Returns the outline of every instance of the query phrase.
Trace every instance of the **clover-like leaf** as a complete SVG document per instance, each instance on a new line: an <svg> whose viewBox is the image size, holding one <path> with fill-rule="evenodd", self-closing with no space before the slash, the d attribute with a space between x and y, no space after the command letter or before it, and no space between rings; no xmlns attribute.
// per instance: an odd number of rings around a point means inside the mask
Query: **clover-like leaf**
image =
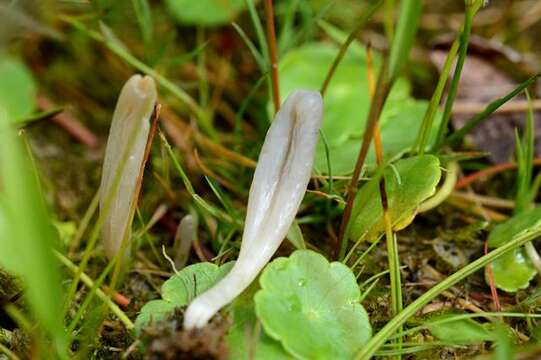
<svg viewBox="0 0 541 360"><path fill-rule="evenodd" d="M230 22L245 8L246 0L199 0L195 1L191 0L166 0L166 6L173 19L181 24L192 25L215 26L223 25Z"/></svg>
<svg viewBox="0 0 541 360"><path fill-rule="evenodd" d="M325 114L321 129L328 143L332 174L341 175L352 173L361 143L370 103L369 98L365 51L352 45L338 67L325 94L324 101ZM387 101L379 121L384 157L389 158L408 150L412 145L415 139L427 106L426 101L417 101L409 96L410 88L406 80L402 79L396 83ZM280 63L280 92L285 97L299 87L315 90L319 90L330 67L338 51L338 47L324 43L312 43L292 50L285 54ZM318 145L314 167L320 172L328 173L327 159L324 144L321 139ZM375 155L371 148L365 164L375 165ZM432 129L433 136L439 123L439 116ZM379 58L375 56L375 68L379 67Z"/></svg>
<svg viewBox="0 0 541 360"><path fill-rule="evenodd" d="M367 314L360 302L360 291L354 275L348 267L338 262L330 263L321 255L309 250L297 250L288 258L278 258L268 265L260 277L261 290L255 295L256 312L266 332L272 337L280 341L286 350L297 358L310 359L349 359L371 338L371 328Z"/></svg>
<svg viewBox="0 0 541 360"><path fill-rule="evenodd" d="M386 189L391 220L395 231L402 229L411 223L415 215L418 205L433 194L441 176L440 163L437 157L430 155L423 155L403 159L386 168L384 172ZM383 211L379 193L379 178L375 177L363 186L357 194L352 212L351 223L348 236L355 241L362 237L370 242L377 239L384 230Z"/></svg>
<svg viewBox="0 0 541 360"><path fill-rule="evenodd" d="M150 321L160 321L167 313L171 312L174 308L186 305L198 295L208 289L225 276L232 268L234 262L229 262L219 267L212 263L204 262L188 266L164 282L161 289L162 299L154 300L150 301L143 306L135 322L136 332L140 332L143 327Z"/></svg>
<svg viewBox="0 0 541 360"><path fill-rule="evenodd" d="M7 110L9 117L15 121L20 121L32 114L36 107L35 92L36 94L36 86L31 73L23 63L17 60L9 58L0 58L0 92L0 106Z"/></svg>
<svg viewBox="0 0 541 360"><path fill-rule="evenodd" d="M491 263L494 281L495 286L507 292L514 292L528 287L530 282L536 274L536 270L530 262L523 249L514 249L514 250L502 256Z"/></svg>

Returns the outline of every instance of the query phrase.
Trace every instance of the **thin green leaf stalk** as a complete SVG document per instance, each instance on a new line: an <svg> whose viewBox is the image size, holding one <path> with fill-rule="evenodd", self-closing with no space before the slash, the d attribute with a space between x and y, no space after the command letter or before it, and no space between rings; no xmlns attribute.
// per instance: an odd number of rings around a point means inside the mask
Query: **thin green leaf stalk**
<svg viewBox="0 0 541 360"><path fill-rule="evenodd" d="M359 33L365 26L368 21L371 17L379 8L382 4L384 0L379 0L376 2L363 12L361 18L357 21L357 25L355 27L348 36L345 42L341 46L338 53L331 66L320 89L320 92L324 98L324 96L327 89L333 76L346 53L350 45L356 38Z"/></svg>
<svg viewBox="0 0 541 360"><path fill-rule="evenodd" d="M533 168L535 132L534 122L533 105L531 97L528 91L525 91L528 101L528 106L527 119L525 129L523 142L517 136L517 160L518 164L517 181L517 193L515 201L515 206L514 213L517 214L527 209L530 205L529 199L532 188ZM532 264L541 276L541 258L531 241L525 245L526 253Z"/></svg>
<svg viewBox="0 0 541 360"><path fill-rule="evenodd" d="M254 0L245 0L245 3L248 9L249 14L254 27L261 51L263 58L268 61L269 58L267 40L266 42L265 33L261 21L257 13L256 6L255 8ZM269 64L267 61L267 67Z"/></svg>
<svg viewBox="0 0 541 360"><path fill-rule="evenodd" d="M384 216L385 232L389 270L391 294L392 314L394 316L398 315L403 309L403 302L400 267L400 263L397 240L396 236L393 232L391 221L389 214L389 209L384 207L383 218ZM402 338L400 337L394 341L400 350L401 348ZM398 327L397 331L402 331L402 327Z"/></svg>
<svg viewBox="0 0 541 360"><path fill-rule="evenodd" d="M170 92L182 102L189 110L193 112L200 126L214 141L219 141L218 136L216 131L210 122L206 113L189 94L152 68L116 44L106 39L99 33L89 29L81 22L69 16L60 16L61 20L69 24L89 37L94 40L101 43L127 63L143 73L150 76L164 88Z"/></svg>
<svg viewBox="0 0 541 360"><path fill-rule="evenodd" d="M388 70L390 78L394 80L398 77L404 65L408 60L410 51L414 41L417 30L417 26L422 12L422 0L402 0L400 3L399 16L392 41L389 55Z"/></svg>
<svg viewBox="0 0 541 360"><path fill-rule="evenodd" d="M383 218L385 229L388 262L390 277L392 312L393 316L397 314L402 310L403 304L401 288L401 283L400 264L397 240L393 232L392 223L390 216L390 212L386 188L385 176L382 176L379 181L379 192L383 210ZM372 99L374 96L375 90L374 71L371 47L367 46L366 50L367 58L367 73L369 93ZM378 124L374 129L374 144L377 164L380 168L384 162L383 155L383 151L381 137ZM399 349L401 349L402 337L395 340ZM400 359L400 354L397 358Z"/></svg>
<svg viewBox="0 0 541 360"><path fill-rule="evenodd" d="M453 62L455 60L459 46L459 42L457 38L453 43L449 51L435 90L428 107L426 111L413 148L413 152L423 156L427 144L434 120L436 114L450 73Z"/></svg>
<svg viewBox="0 0 541 360"><path fill-rule="evenodd" d="M209 92L209 88L206 65L206 60L205 51L202 51L197 54L196 61L197 71L199 90L199 106L205 111L208 105ZM205 29L199 25L196 30L196 42L198 47L202 46L205 42ZM208 118L212 125L212 117L210 116L208 111L206 111Z"/></svg>
<svg viewBox="0 0 541 360"><path fill-rule="evenodd" d="M487 119L490 115L507 102L530 86L534 84L541 75L540 73L534 75L519 85L512 91L506 95L492 102L480 113L469 120L462 128L450 135L446 141L450 146L455 146L459 144L466 135L483 121Z"/></svg>
<svg viewBox="0 0 541 360"><path fill-rule="evenodd" d="M95 290L96 295L104 302L126 327L126 329L130 330L134 328L134 324L122 310L100 289L96 285L92 279L85 273L81 273L80 277L83 283L93 291ZM79 273L79 267L73 263L67 258L61 254L57 252L54 253L60 261L75 275Z"/></svg>
<svg viewBox="0 0 541 360"><path fill-rule="evenodd" d="M475 313L459 314L447 317L440 319L430 321L422 325L416 326L411 328L396 335L404 337L415 333L428 328L431 326L444 324L467 319L480 318L496 317L525 318L541 318L541 314L516 313L514 312L482 312L480 313Z"/></svg>
<svg viewBox="0 0 541 360"><path fill-rule="evenodd" d="M434 148L435 153L443 146L449 122L452 112L452 108L456 97L461 76L467 53L468 45L473 23L473 19L477 10L472 6L467 6L464 17L464 24L460 39L457 62L455 67L452 81L450 86L445 105L442 120L439 127Z"/></svg>
<svg viewBox="0 0 541 360"><path fill-rule="evenodd" d="M466 278L498 258L540 236L541 236L541 226L538 226L524 231L502 246L477 259L434 286L405 308L396 316L387 323L361 350L355 357L355 359L362 360L367 360L373 357L376 352L387 340L391 338L396 331L411 317L443 292Z"/></svg>
<svg viewBox="0 0 541 360"><path fill-rule="evenodd" d="M385 32L387 39L389 43L392 43L394 36L394 11L396 4L395 5L396 0L385 0L384 13L384 20L383 20Z"/></svg>
<svg viewBox="0 0 541 360"><path fill-rule="evenodd" d="M20 358L13 352L8 348L1 343L0 344L0 353L4 354L6 355L8 359L15 360L20 360Z"/></svg>

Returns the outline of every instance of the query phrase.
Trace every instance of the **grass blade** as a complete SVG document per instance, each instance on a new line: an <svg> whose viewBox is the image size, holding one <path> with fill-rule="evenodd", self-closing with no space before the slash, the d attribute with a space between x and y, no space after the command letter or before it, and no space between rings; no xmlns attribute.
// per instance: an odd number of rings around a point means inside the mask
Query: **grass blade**
<svg viewBox="0 0 541 360"><path fill-rule="evenodd" d="M370 18L382 4L383 0L379 0L364 11L362 16L357 22L357 24L340 48L340 49L328 72L320 90L323 97L329 84L335 72L346 53L350 45L356 38L358 34L364 27Z"/></svg>
<svg viewBox="0 0 541 360"><path fill-rule="evenodd" d="M367 360L373 357L376 351L412 316L423 307L443 292L475 272L481 269L496 259L540 236L541 236L541 225L527 230L526 230L504 245L477 259L437 284L422 295L409 305L401 312L387 323L363 348L356 356L355 358L359 360Z"/></svg>
<svg viewBox="0 0 541 360"><path fill-rule="evenodd" d="M460 39L459 52L456 66L455 67L453 77L446 100L442 121L438 130L436 141L434 149L436 153L443 146L450 118L452 113L452 109L457 93L462 71L465 61L474 17L478 8L471 5L466 7L463 28Z"/></svg>
<svg viewBox="0 0 541 360"><path fill-rule="evenodd" d="M407 60L416 35L418 22L422 11L422 0L402 0L400 6L400 16L397 23L390 51L389 60L389 75L391 79L396 78Z"/></svg>
<svg viewBox="0 0 541 360"><path fill-rule="evenodd" d="M34 315L43 327L51 337L58 353L61 358L67 358L67 337L63 327L62 302L63 295L61 286L62 278L59 267L53 256L53 250L59 243L58 235L51 224L49 215L41 193L38 176L23 142L24 136L20 137L4 109L0 107L0 182L2 186L2 209L5 213L6 219L5 225L10 235L2 234L0 248L5 257L4 249L11 250L10 259L11 271L21 276L25 285L25 293L26 299Z"/></svg>
<svg viewBox="0 0 541 360"><path fill-rule="evenodd" d="M541 73L533 76L528 79L515 88L514 90L505 96L494 101L487 106L484 111L480 113L471 119L460 129L447 138L447 142L449 145L454 146L458 145L469 132L478 126L481 122L485 120L494 112L500 107L507 102L530 86L535 83L537 79L541 76Z"/></svg>

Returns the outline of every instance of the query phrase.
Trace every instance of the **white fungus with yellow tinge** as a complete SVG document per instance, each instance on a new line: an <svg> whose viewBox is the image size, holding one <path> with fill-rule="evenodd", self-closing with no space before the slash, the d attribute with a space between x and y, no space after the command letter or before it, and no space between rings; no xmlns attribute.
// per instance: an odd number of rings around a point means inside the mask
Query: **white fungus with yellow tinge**
<svg viewBox="0 0 541 360"><path fill-rule="evenodd" d="M286 235L295 217L306 190L310 178L323 110L322 96L317 92L300 90L293 93L287 98L268 131L259 158L250 190L244 230L239 257L231 271L214 286L194 299L187 309L184 318L184 328L189 329L203 327L215 313L245 290L271 258Z"/></svg>
<svg viewBox="0 0 541 360"><path fill-rule="evenodd" d="M100 189L100 212L106 212L102 230L102 241L107 256L112 259L121 248L124 237L126 237L128 242L131 234L130 209L133 201L137 201L135 192L137 180L141 168L150 127L150 120L157 98L156 84L150 76L133 75L124 85L119 96L113 116L105 153Z"/></svg>

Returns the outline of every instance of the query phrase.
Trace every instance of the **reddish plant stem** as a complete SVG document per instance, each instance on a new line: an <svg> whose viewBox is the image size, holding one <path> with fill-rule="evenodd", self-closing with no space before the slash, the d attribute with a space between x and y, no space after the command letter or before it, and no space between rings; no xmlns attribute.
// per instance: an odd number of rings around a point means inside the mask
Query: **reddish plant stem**
<svg viewBox="0 0 541 360"><path fill-rule="evenodd" d="M488 264L485 268L491 293L491 295L495 308L496 311L499 312L501 311L501 306L497 290L495 286L493 273L492 268L492 264ZM486 255L488 252L488 241L485 241L484 248L484 254Z"/></svg>
<svg viewBox="0 0 541 360"><path fill-rule="evenodd" d="M111 296L112 300L120 306L125 309L130 305L128 304L132 301L122 294L118 292L111 290L108 286L104 285L103 284L102 288L104 292L110 296Z"/></svg>
<svg viewBox="0 0 541 360"><path fill-rule="evenodd" d="M152 115L152 122L144 152L143 161L140 170L136 185L135 194L137 199L139 198L142 185L145 166L149 158L152 145L157 129L158 122L160 117L161 109L161 104L157 103L154 108L154 111ZM134 203L134 204L138 204L138 199Z"/></svg>
<svg viewBox="0 0 541 360"><path fill-rule="evenodd" d="M342 249L347 226L352 213L354 199L357 192L357 187L361 171L367 156L371 141L380 116L383 105L389 93L392 82L387 80L387 76L384 70L386 67L386 63L382 65L375 93L372 99L370 108L361 146L351 181L348 187L347 200L346 206L344 212L340 226L339 234L336 245L334 255L335 259L340 258L343 254L345 249Z"/></svg>
<svg viewBox="0 0 541 360"><path fill-rule="evenodd" d="M493 175L507 170L514 169L518 166L516 162L507 162L509 163L498 164L484 169L461 178L456 184L454 188L458 190L467 186L471 183L483 177ZM541 158L533 159L533 164L538 166L541 165Z"/></svg>
<svg viewBox="0 0 541 360"><path fill-rule="evenodd" d="M370 99L372 100L374 96L375 90L375 82L372 52L370 43L368 43L366 47L367 73L368 87ZM374 131L374 145L375 149L376 159L378 166L382 163L383 159L383 153L380 133L379 126L375 126Z"/></svg>
<svg viewBox="0 0 541 360"><path fill-rule="evenodd" d="M280 107L279 84L278 73L278 60L275 29L273 9L273 0L265 0L264 5L265 5L266 25L267 39L269 50L271 66L272 89L273 93L273 101L276 113Z"/></svg>

